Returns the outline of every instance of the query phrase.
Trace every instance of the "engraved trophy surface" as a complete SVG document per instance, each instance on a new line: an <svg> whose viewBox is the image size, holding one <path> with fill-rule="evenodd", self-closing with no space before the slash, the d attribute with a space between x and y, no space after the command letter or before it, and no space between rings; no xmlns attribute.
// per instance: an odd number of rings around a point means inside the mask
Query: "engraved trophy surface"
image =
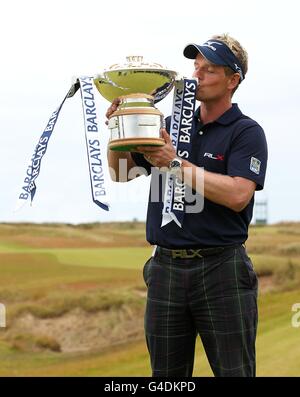
<svg viewBox="0 0 300 397"><path fill-rule="evenodd" d="M164 145L165 141L160 137L160 130L164 125L164 119L163 114L153 105L165 97L172 90L177 74L175 71L165 69L158 63L145 63L142 56L128 56L125 64L115 64L111 66L101 74L94 77L94 82L98 90L103 97L112 103L115 98L120 98L120 104L117 109L110 117L108 123L108 127L110 131L110 138L108 146L111 150L132 151L138 146L159 146Z"/></svg>

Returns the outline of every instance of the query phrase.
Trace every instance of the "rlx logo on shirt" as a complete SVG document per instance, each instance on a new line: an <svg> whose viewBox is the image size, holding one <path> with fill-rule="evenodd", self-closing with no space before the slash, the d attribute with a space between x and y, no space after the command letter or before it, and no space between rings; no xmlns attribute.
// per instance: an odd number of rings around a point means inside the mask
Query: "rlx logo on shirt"
<svg viewBox="0 0 300 397"><path fill-rule="evenodd" d="M223 161L224 159L224 155L220 154L216 154L215 156L211 153L207 153L207 151L204 155L204 157L208 157L212 159Z"/></svg>

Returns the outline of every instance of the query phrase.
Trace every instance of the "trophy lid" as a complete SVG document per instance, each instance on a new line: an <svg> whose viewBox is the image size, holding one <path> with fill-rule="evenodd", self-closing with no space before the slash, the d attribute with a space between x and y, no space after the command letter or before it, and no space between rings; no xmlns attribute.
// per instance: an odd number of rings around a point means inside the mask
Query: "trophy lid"
<svg viewBox="0 0 300 397"><path fill-rule="evenodd" d="M172 90L177 74L176 72L165 68L160 63L149 62L145 62L143 56L126 56L126 62L118 64L112 64L109 68L105 69L103 73L95 76L94 79L95 85L102 96L111 102L118 97L131 94L140 93L154 96L154 102L157 102L161 100Z"/></svg>
<svg viewBox="0 0 300 397"><path fill-rule="evenodd" d="M157 63L155 63L145 62L143 56L135 56L131 55L133 56L127 56L126 58L126 62L118 64L114 64L112 65L107 69L104 71L117 70L125 70L129 68L131 69L135 69L160 70L165 69L161 64Z"/></svg>

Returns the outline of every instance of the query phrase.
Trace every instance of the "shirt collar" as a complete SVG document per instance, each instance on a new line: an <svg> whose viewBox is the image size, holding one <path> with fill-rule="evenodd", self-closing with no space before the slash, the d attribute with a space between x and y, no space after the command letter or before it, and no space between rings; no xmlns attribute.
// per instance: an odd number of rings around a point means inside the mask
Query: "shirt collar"
<svg viewBox="0 0 300 397"><path fill-rule="evenodd" d="M242 113L236 103L233 103L231 108L229 109L225 112L217 119L212 123L217 123L225 126L231 124L242 116ZM194 115L199 121L200 113L200 105L196 110Z"/></svg>

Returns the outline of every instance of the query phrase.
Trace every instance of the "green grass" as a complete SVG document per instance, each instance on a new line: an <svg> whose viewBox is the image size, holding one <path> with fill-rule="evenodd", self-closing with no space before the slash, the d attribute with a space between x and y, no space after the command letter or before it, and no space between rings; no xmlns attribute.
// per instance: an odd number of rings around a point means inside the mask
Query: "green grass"
<svg viewBox="0 0 300 397"><path fill-rule="evenodd" d="M115 279L117 272L120 276L124 275L125 283L132 273L130 270L142 269L144 263L151 254L151 249L147 248L103 248L101 249L30 249L22 251L18 250L17 253L0 253L0 268L1 272L0 287L6 287L11 284L15 287L23 286L24 287L41 283L51 285L59 280L71 281L75 280L79 281L83 279L88 280L100 280L106 282L108 278Z"/></svg>
<svg viewBox="0 0 300 397"><path fill-rule="evenodd" d="M139 304L141 298L132 294L133 289L145 289L142 277L142 270L143 264L152 252L149 248L106 249L50 250L35 250L13 253L0 253L0 301L7 306L7 320L8 326L17 315L25 312L29 312L40 318L60 316L78 307L88 312L119 306L123 304Z"/></svg>
<svg viewBox="0 0 300 397"><path fill-rule="evenodd" d="M96 267L106 267L122 269L141 269L142 265L146 260L147 258L151 256L152 249L142 248L104 248L98 249L89 250L85 249L73 250L55 250L55 255L60 262L66 264L83 266Z"/></svg>
<svg viewBox="0 0 300 397"><path fill-rule="evenodd" d="M291 310L294 303L300 302L300 296L298 291L292 291L290 292L284 292L262 295L259 300L259 315L260 317L259 330L257 341L258 361L257 359L258 369L258 373L262 376L300 376L300 351L299 347L300 333L300 328L294 328L291 321L294 313Z"/></svg>
<svg viewBox="0 0 300 397"><path fill-rule="evenodd" d="M19 352L10 348L4 343L0 343L0 352L1 362L0 375L51 376L150 376L150 368L147 350L144 340L138 340L125 346L116 346L107 351L98 353L80 354L71 354L47 352L37 353ZM283 293L271 293L260 296L259 303L260 318L257 341L257 376L300 376L300 352L299 345L300 329L291 327L291 308L294 303L299 301L299 293L294 291ZM198 339L195 360L194 376L213 376L208 363L201 344Z"/></svg>
<svg viewBox="0 0 300 397"><path fill-rule="evenodd" d="M128 224L48 225L0 225L0 302L6 304L8 329L0 329L0 376L150 376L150 365L143 334L139 333L134 341L112 346L103 350L84 353L73 353L59 352L60 347L55 337L22 333L10 334L13 329L13 322L23 313L32 313L37 319L46 320L62 316L77 308L89 313L106 312L117 312L122 307L142 319L145 301L145 288L142 276L143 265L152 252L152 248L142 243L144 236L144 225ZM267 227L251 227L247 247L258 275L272 276L277 291L259 295L259 324L257 342L257 376L300 376L300 328L293 328L291 324L292 313L291 308L294 303L300 302L299 287L300 257L299 253L300 229L298 224L286 224ZM196 350L194 376L212 376L202 345L198 339ZM120 246L114 246L119 240Z"/></svg>

